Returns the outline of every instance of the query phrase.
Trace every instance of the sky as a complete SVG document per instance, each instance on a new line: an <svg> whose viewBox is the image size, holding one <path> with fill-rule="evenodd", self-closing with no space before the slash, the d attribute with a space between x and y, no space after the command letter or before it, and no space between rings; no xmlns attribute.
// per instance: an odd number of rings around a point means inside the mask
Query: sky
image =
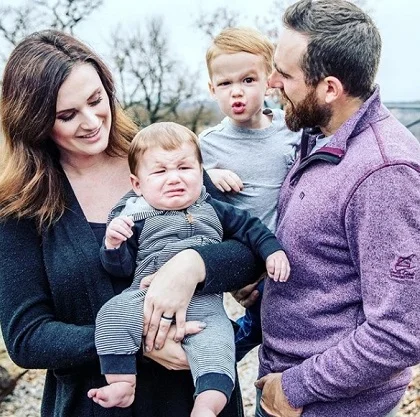
<svg viewBox="0 0 420 417"><path fill-rule="evenodd" d="M203 89L207 87L207 76L204 57L209 40L194 28L194 21L200 12L209 12L220 6L235 10L248 17L240 24L255 25L253 17L266 15L273 4L273 0L147 0L139 2L138 0L104 0L104 4L76 29L76 35L89 44L106 59L110 32L118 23L129 30L138 28L150 17L159 15L163 17L164 29L167 33L174 57L188 64L191 70L200 70ZM367 0L367 6L381 33L383 44L382 55L377 80L381 88L382 101L420 101L420 0ZM16 4L18 0L0 0L0 4ZM280 25L282 20L279 14L278 20Z"/></svg>

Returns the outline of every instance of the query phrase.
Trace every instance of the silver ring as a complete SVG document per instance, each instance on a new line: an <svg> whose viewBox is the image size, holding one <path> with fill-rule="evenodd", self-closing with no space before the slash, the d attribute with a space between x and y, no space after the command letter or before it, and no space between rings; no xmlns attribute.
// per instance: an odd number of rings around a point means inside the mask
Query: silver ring
<svg viewBox="0 0 420 417"><path fill-rule="evenodd" d="M160 320L168 321L171 322L173 321L173 317L168 317L164 315L162 315Z"/></svg>

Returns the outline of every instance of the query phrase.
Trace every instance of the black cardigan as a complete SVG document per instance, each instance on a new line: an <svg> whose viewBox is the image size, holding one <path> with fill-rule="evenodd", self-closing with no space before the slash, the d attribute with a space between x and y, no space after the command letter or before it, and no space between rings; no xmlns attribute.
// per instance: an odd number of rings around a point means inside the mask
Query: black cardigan
<svg viewBox="0 0 420 417"><path fill-rule="evenodd" d="M88 416L103 417L114 416L189 417L192 406L193 385L189 371L170 371L147 359L139 360L138 386L134 405L128 409L115 408L106 410L95 403L85 395L90 388L103 386L107 383L100 373L94 341L94 329L95 317L101 306L115 294L109 276L100 264L98 242L78 203L67 179L63 175L63 184L67 198L67 208L61 219L39 237L33 221L9 219L0 223L0 321L6 345L13 361L25 368L48 369L45 386L41 415L48 417ZM196 249L202 256L206 265L207 280L200 290L207 292L229 291L249 283L258 275L261 265L257 266L250 250L241 244L232 241ZM237 417L243 415L239 389L222 415L226 417ZM207 188L212 186L206 181Z"/></svg>

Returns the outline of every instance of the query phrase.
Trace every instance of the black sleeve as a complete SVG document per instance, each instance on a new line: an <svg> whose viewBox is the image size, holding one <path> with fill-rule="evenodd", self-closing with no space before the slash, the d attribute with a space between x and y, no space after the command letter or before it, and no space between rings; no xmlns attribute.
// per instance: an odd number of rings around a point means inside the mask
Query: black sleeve
<svg viewBox="0 0 420 417"><path fill-rule="evenodd" d="M144 221L137 221L133 228L133 236L121 244L119 248L115 249L105 249L105 236L100 251L100 256L101 262L105 270L110 274L116 277L126 278L131 277L134 272L136 267L136 263L138 247L138 238L144 225Z"/></svg>
<svg viewBox="0 0 420 417"><path fill-rule="evenodd" d="M199 253L204 262L206 270L206 278L203 284L200 285L198 289L205 293L227 292L241 288L255 281L264 271L265 265L259 258L255 256L251 249L242 243L234 240L228 240L216 245L208 245L192 248ZM213 185L206 172L204 175L204 183L208 192L216 197L224 194L220 192Z"/></svg>
<svg viewBox="0 0 420 417"><path fill-rule="evenodd" d="M273 233L255 216L251 216L249 212L237 208L230 204L220 202L210 198L208 202L213 206L222 224L224 234L224 238L232 238L241 242L250 247L256 255L260 256L265 261L268 256L277 251L283 250Z"/></svg>
<svg viewBox="0 0 420 417"><path fill-rule="evenodd" d="M58 321L54 313L54 304L45 270L43 259L41 241L32 222L25 220L16 220L0 221L0 321L5 342L11 358L16 364L25 368L46 369L66 368L85 364L91 361L98 360L94 343L94 325L76 325Z"/></svg>

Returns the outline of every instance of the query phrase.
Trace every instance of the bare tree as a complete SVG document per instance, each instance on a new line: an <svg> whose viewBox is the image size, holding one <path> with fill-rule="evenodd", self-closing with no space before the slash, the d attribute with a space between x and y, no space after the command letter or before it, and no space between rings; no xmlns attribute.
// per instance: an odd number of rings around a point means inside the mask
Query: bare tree
<svg viewBox="0 0 420 417"><path fill-rule="evenodd" d="M97 9L103 4L103 0L53 0L55 1L47 0L34 0L34 4L39 7L40 11L49 15L49 26L56 29L70 32L72 35L74 29L79 23L87 18Z"/></svg>
<svg viewBox="0 0 420 417"><path fill-rule="evenodd" d="M0 41L1 51L0 58L4 62L11 48L16 45L25 36L33 31L48 28L53 28L73 33L75 27L88 17L103 4L103 0L35 0L16 6L0 6Z"/></svg>
<svg viewBox="0 0 420 417"><path fill-rule="evenodd" d="M170 46L169 37L164 31L164 25L161 17L153 17L140 29L125 34L119 26L112 34L111 48L116 77L119 83L119 88L121 92L121 102L123 106L138 123L143 126L162 120L177 120L181 118L181 113L185 113L184 108L196 95L198 74L191 73L181 62L174 57L173 50ZM205 113L198 105L196 117L200 118ZM193 116L189 122L193 122ZM193 123L198 125L198 121Z"/></svg>
<svg viewBox="0 0 420 417"><path fill-rule="evenodd" d="M239 12L229 9L225 7L218 7L211 13L205 12L201 12L195 20L194 23L194 27L196 27L209 38L213 39L223 28L237 26L240 21L243 17Z"/></svg>

